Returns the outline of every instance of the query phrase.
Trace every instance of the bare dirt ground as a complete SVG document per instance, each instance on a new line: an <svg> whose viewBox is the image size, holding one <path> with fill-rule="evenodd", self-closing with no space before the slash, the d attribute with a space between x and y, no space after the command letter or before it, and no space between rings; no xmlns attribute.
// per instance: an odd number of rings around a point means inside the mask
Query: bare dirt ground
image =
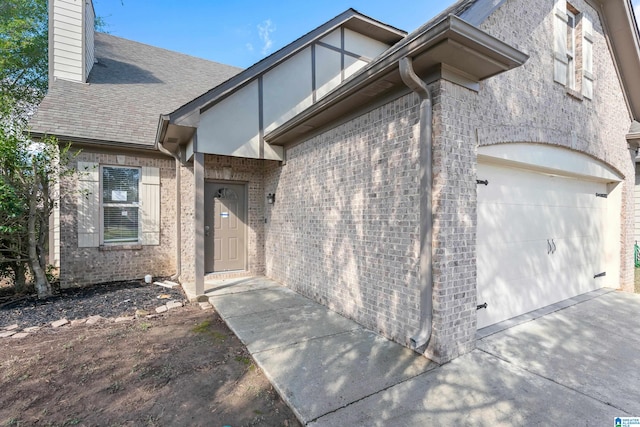
<svg viewBox="0 0 640 427"><path fill-rule="evenodd" d="M56 328L46 327L22 339L0 338L0 426L190 426L299 426L298 421L254 363L244 346L226 326L213 309L203 310L197 305L188 305L152 318L142 318L120 323L106 321L90 326L85 324Z"/></svg>

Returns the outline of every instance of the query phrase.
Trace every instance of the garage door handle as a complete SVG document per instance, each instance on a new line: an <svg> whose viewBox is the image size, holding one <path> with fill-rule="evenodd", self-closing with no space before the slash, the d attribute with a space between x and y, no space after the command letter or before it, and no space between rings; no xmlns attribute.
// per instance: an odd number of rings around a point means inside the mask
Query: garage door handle
<svg viewBox="0 0 640 427"><path fill-rule="evenodd" d="M551 242L553 246L552 253L552 254L556 252L556 245L553 239L552 238Z"/></svg>
<svg viewBox="0 0 640 427"><path fill-rule="evenodd" d="M552 253L552 247L550 242L548 238L547 240L548 248L548 254Z"/></svg>

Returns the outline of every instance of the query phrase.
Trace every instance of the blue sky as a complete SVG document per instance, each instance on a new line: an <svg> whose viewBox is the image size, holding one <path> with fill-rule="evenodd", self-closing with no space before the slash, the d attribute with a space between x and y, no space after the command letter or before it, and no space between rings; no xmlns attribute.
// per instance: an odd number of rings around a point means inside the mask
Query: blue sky
<svg viewBox="0 0 640 427"><path fill-rule="evenodd" d="M114 35L191 55L245 68L291 42L351 7L368 16L409 32L415 29L454 2L454 0L297 0L262 1L246 0L93 0L97 16L103 17L107 24L106 31ZM640 17L640 0L633 0L636 15Z"/></svg>
<svg viewBox="0 0 640 427"><path fill-rule="evenodd" d="M351 7L366 15L406 31L412 31L455 1L453 0L323 0L319 1L297 0L262 1L248 0L157 0L153 1L133 0L93 0L96 14L104 18L107 24L106 31L114 35L220 62L241 67L247 67L291 42Z"/></svg>

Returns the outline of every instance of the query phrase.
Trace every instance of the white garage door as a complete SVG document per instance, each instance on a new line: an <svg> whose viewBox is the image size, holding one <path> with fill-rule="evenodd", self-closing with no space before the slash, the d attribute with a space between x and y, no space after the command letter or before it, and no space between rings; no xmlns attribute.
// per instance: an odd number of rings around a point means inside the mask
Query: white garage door
<svg viewBox="0 0 640 427"><path fill-rule="evenodd" d="M478 185L478 226L477 230L478 304L487 303L487 308L478 310L478 329L604 286L606 279L594 276L607 271L606 236L608 199L595 194L607 194L607 184L582 177L570 177L492 163L479 163L477 177L482 180L488 180L488 185Z"/></svg>

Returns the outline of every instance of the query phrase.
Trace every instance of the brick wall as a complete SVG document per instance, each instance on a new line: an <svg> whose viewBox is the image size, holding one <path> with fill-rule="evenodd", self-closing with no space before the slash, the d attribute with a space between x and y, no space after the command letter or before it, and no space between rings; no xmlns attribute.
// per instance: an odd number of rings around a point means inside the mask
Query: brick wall
<svg viewBox="0 0 640 427"><path fill-rule="evenodd" d="M475 92L446 81L439 81L432 91L434 104L433 175L433 210L434 214L433 233L434 246L432 263L434 280L433 289L433 326L432 337L425 355L441 364L473 349L475 344L477 295L476 288L476 228L477 224L476 169L477 146L475 142L476 117L471 113L479 98Z"/></svg>
<svg viewBox="0 0 640 427"><path fill-rule="evenodd" d="M267 167L265 193L276 192L276 204L267 207L268 222L265 247L267 275L380 333L403 344L418 327L417 283L419 246L418 131L418 97L412 94L400 98L288 150L286 166Z"/></svg>
<svg viewBox="0 0 640 427"><path fill-rule="evenodd" d="M138 279L148 274L155 276L166 276L174 274L176 270L175 259L175 164L173 159L137 155L124 155L123 162L119 163L115 154L92 152L85 149L68 165L75 170L78 162L95 162L106 165L130 166L135 167L147 166L160 168L161 209L160 214L161 226L160 245L144 246L132 245L127 248L115 246L104 248L78 248L77 227L77 202L78 196L76 174L61 181L60 222L60 253L61 259L60 278L62 287L82 286L111 281Z"/></svg>
<svg viewBox="0 0 640 427"><path fill-rule="evenodd" d="M205 155L204 165L206 181L226 181L246 184L247 190L248 221L246 230L247 248L247 268L246 273L254 275L261 275L265 273L264 239L265 233L264 228L265 208L264 171L265 165L279 163L262 160L237 158L225 156ZM195 245L195 210L193 165L189 164L181 167L181 176L182 254L182 262L181 281L183 285L191 294L195 295L195 280L196 276L195 263L197 253ZM225 168L230 168L230 177L225 176ZM229 277L229 273L220 273L219 277Z"/></svg>
<svg viewBox="0 0 640 427"><path fill-rule="evenodd" d="M277 203L267 208L266 263L269 276L402 344L418 325L417 277L418 265L418 197L417 96L408 95L288 149L286 166L267 169L265 192L277 192ZM559 145L598 158L626 177L633 178L633 167L625 139L630 123L621 90L597 14L583 1L576 1L573 6L592 15L596 37L594 44L595 99L583 99L553 81L553 1L534 0L534 4L522 1L506 2L482 25L482 29L530 55L529 61L522 67L481 83L479 94L443 80L430 87L434 96L433 187L434 229L434 320L433 335L425 355L442 363L474 348L476 327L476 173L478 145L512 142L534 142ZM627 290L632 283L632 232L633 186L623 182L621 243L622 255L621 286Z"/></svg>
<svg viewBox="0 0 640 427"><path fill-rule="evenodd" d="M196 255L195 246L195 194L194 171L193 163L180 166L180 212L179 212L181 224L181 269L179 279L182 285L189 294L195 294L195 282L196 274L195 259Z"/></svg>

